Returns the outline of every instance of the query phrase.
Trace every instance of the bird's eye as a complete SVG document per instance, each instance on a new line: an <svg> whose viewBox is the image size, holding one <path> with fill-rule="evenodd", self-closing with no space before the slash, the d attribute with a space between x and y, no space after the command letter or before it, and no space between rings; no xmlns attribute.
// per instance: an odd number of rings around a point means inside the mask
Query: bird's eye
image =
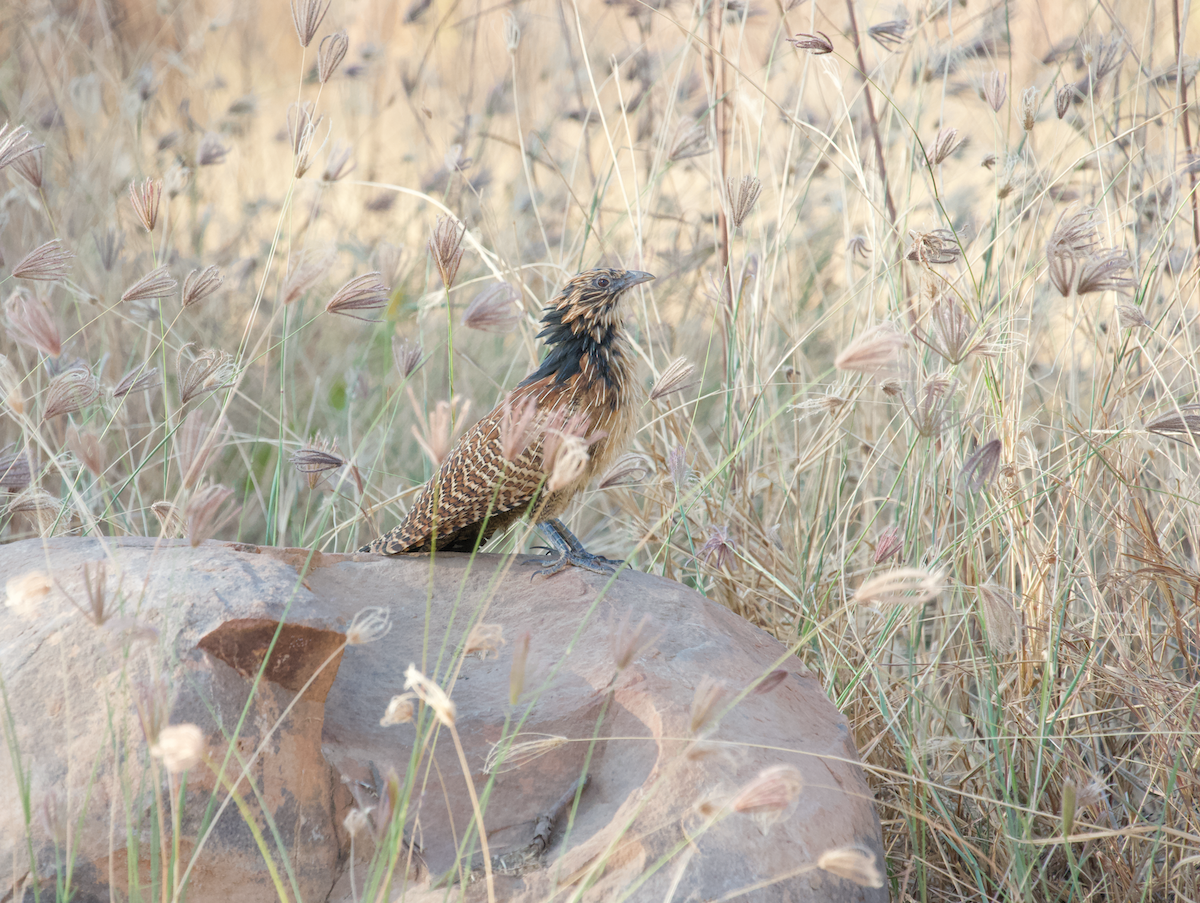
<svg viewBox="0 0 1200 903"><path fill-rule="evenodd" d="M610 284L610 280L606 277L601 277L596 280L596 285L601 288L607 288Z"/></svg>

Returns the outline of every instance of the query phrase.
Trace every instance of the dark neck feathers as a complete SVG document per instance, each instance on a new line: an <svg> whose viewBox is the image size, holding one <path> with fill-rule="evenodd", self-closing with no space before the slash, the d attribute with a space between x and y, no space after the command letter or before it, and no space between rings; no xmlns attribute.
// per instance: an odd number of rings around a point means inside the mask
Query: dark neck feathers
<svg viewBox="0 0 1200 903"><path fill-rule="evenodd" d="M620 376L617 371L622 357L620 322L609 317L597 318L579 316L563 322L571 308L569 303L546 308L542 320L543 328L537 337L545 340L546 352L539 367L521 382L520 387L553 376L555 384L562 384L582 371L586 359L590 376L602 380L606 388L617 389Z"/></svg>

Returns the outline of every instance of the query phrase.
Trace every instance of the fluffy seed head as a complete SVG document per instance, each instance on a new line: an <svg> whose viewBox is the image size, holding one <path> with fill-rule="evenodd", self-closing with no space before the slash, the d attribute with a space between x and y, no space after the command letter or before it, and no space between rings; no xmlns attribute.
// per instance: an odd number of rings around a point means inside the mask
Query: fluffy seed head
<svg viewBox="0 0 1200 903"><path fill-rule="evenodd" d="M424 430L419 429L418 425L412 425L412 432L418 443L434 465L438 466L448 458L454 440L465 424L465 417L470 405L468 401L458 410L462 400L458 395L450 401L440 400L426 418L418 412L418 417L423 422Z"/></svg>
<svg viewBox="0 0 1200 903"><path fill-rule="evenodd" d="M1055 106L1057 118L1061 120L1069 110L1075 96L1074 86L1067 85L1057 89L1055 93Z"/></svg>
<svg viewBox="0 0 1200 903"><path fill-rule="evenodd" d="M415 714L415 708L414 701L418 698L414 692L408 692L403 694L395 695L391 698L379 723L383 727L399 724L412 722Z"/></svg>
<svg viewBox="0 0 1200 903"><path fill-rule="evenodd" d="M612 627L610 642L614 662L618 671L623 671L655 642L656 637L651 635L652 622L649 615L643 616L636 626L631 626L631 609L626 609Z"/></svg>
<svg viewBox="0 0 1200 903"><path fill-rule="evenodd" d="M125 290L122 296L122 301L129 302L143 300L158 299L166 296L174 291L178 284L176 280L170 276L167 266L160 266L151 271Z"/></svg>
<svg viewBox="0 0 1200 903"><path fill-rule="evenodd" d="M936 373L928 376L920 386L913 385L901 395L902 406L920 435L927 438L933 438L939 434L943 426L956 385L954 380L942 373Z"/></svg>
<svg viewBox="0 0 1200 903"><path fill-rule="evenodd" d="M954 128L943 128L937 133L932 147L931 162L936 165L941 163L963 146L965 140L958 140L958 130Z"/></svg>
<svg viewBox="0 0 1200 903"><path fill-rule="evenodd" d="M353 646L362 645L377 641L387 635L391 628L390 609L379 607L368 607L356 613L346 633L346 643Z"/></svg>
<svg viewBox="0 0 1200 903"><path fill-rule="evenodd" d="M730 807L733 811L754 816L764 832L772 824L785 816L795 803L804 787L803 774L793 765L776 765L765 769L756 777L743 786L730 802Z"/></svg>
<svg viewBox="0 0 1200 903"><path fill-rule="evenodd" d="M413 691L420 700L431 708L438 721L447 727L454 727L456 715L456 706L439 686L416 668L414 664L410 664L405 673L405 689Z"/></svg>
<svg viewBox="0 0 1200 903"><path fill-rule="evenodd" d="M176 505L166 500L160 500L153 503L150 507L160 526L160 531L165 538L174 538L182 536L185 526L182 514Z"/></svg>
<svg viewBox="0 0 1200 903"><path fill-rule="evenodd" d="M74 366L54 378L49 385L42 420L44 422L58 416L74 413L96 401L100 394L99 380L84 366Z"/></svg>
<svg viewBox="0 0 1200 903"><path fill-rule="evenodd" d="M197 491L186 506L185 517L189 542L194 548L209 539L240 512L242 506L234 504L225 509L225 504L234 494L233 490L222 485L214 485L210 484Z"/></svg>
<svg viewBox="0 0 1200 903"><path fill-rule="evenodd" d="M297 300L327 274L337 256L331 247L311 247L294 252L289 259L288 268L281 288L281 300L285 306Z"/></svg>
<svg viewBox="0 0 1200 903"><path fill-rule="evenodd" d="M62 353L61 336L47 305L22 287L12 293L6 301L4 307L9 332L16 341L51 357L59 357Z"/></svg>
<svg viewBox="0 0 1200 903"><path fill-rule="evenodd" d="M24 401L21 391L21 379L11 362L5 355L0 355L0 401L13 412L19 415L24 412Z"/></svg>
<svg viewBox="0 0 1200 903"><path fill-rule="evenodd" d="M1097 254L1087 258L1080 264L1076 292L1081 295L1097 292L1133 287L1138 283L1131 276L1123 275L1132 265L1127 252L1119 249L1105 249Z"/></svg>
<svg viewBox="0 0 1200 903"><path fill-rule="evenodd" d="M517 290L507 282L497 282L487 287L476 295L465 310L462 319L463 325L473 329L498 334L510 333L517 328L521 318L520 309L517 303L519 298Z"/></svg>
<svg viewBox="0 0 1200 903"><path fill-rule="evenodd" d="M70 260L74 257L72 253L62 248L59 240L55 239L37 247L18 262L11 272L14 277L38 281L55 281L63 278L67 275Z"/></svg>
<svg viewBox="0 0 1200 903"><path fill-rule="evenodd" d="M492 624L476 623L469 633L463 648L463 655L479 654L481 660L486 660L489 654L498 657L500 646L505 644L502 625Z"/></svg>
<svg viewBox="0 0 1200 903"><path fill-rule="evenodd" d="M24 156L44 147L44 145L31 143L29 131L23 126L17 126L10 129L9 124L5 122L5 126L0 126L0 170Z"/></svg>
<svg viewBox="0 0 1200 903"><path fill-rule="evenodd" d="M295 102L290 105L287 112L287 127L293 154L293 170L296 178L301 178L311 166L316 154L324 144L323 140L319 146L314 147L318 130L325 116L316 114L313 102ZM327 129L326 141L329 133Z"/></svg>
<svg viewBox="0 0 1200 903"><path fill-rule="evenodd" d="M814 55L821 55L831 53L833 49L832 41L823 32L801 33L786 40L799 49L806 51Z"/></svg>
<svg viewBox="0 0 1200 903"><path fill-rule="evenodd" d="M1143 311L1139 306L1130 304L1117 305L1116 310L1120 326L1127 329L1144 328L1149 327L1150 323Z"/></svg>
<svg viewBox="0 0 1200 903"><path fill-rule="evenodd" d="M112 395L117 398L123 397L133 392L146 391L158 387L162 382L156 367L147 367L143 365L126 373L112 390Z"/></svg>
<svg viewBox="0 0 1200 903"><path fill-rule="evenodd" d="M999 466L1002 450L1002 443L1000 439L992 439L977 450L965 461L962 470L962 478L969 491L977 492L989 485Z"/></svg>
<svg viewBox="0 0 1200 903"><path fill-rule="evenodd" d="M886 49L891 50L904 41L909 22L905 19L897 19L871 26L868 30L869 36Z"/></svg>
<svg viewBox="0 0 1200 903"><path fill-rule="evenodd" d="M313 444L300 449L291 455L290 461L297 471L306 478L310 490L315 489L324 474L342 467L347 462L335 452L336 446L327 441L319 439Z"/></svg>
<svg viewBox="0 0 1200 903"><path fill-rule="evenodd" d="M176 774L189 770L202 762L206 753L205 737L202 730L196 724L186 723L177 725L166 726L159 731L157 738L150 748L151 755L161 760L168 773Z"/></svg>
<svg viewBox="0 0 1200 903"><path fill-rule="evenodd" d="M1013 604L1011 591L995 583L976 586L976 592L986 631L988 644L996 653L1007 654L1016 651L1020 643L1022 624L1021 614Z"/></svg>
<svg viewBox="0 0 1200 903"><path fill-rule="evenodd" d="M140 186L137 182L131 182L129 186L129 192L131 203L138 221L147 232L152 232L156 224L164 182L160 179L146 178Z"/></svg>
<svg viewBox="0 0 1200 903"><path fill-rule="evenodd" d="M1028 132L1033 129L1041 102L1041 92L1035 87L1031 86L1022 92L1020 104L1023 129Z"/></svg>
<svg viewBox="0 0 1200 903"><path fill-rule="evenodd" d="M698 735L708 728L718 705L724 697L726 689L724 683L706 674L701 679L695 689L690 711L689 729L693 735Z"/></svg>
<svg viewBox="0 0 1200 903"><path fill-rule="evenodd" d="M871 375L894 371L897 365L899 351L907 345L907 340L888 322L871 328L852 341L835 359L834 364L837 369Z"/></svg>
<svg viewBox="0 0 1200 903"><path fill-rule="evenodd" d="M853 600L860 603L873 602L881 604L923 604L935 598L941 591L945 574L917 568L899 568L864 582L853 595Z"/></svg>
<svg viewBox="0 0 1200 903"><path fill-rule="evenodd" d="M358 312L382 310L386 307L390 299L390 288L383 283L380 272L372 272L354 278L343 285L328 302L325 309L327 313L339 315L368 322L378 322L378 318L361 316Z"/></svg>
<svg viewBox="0 0 1200 903"><path fill-rule="evenodd" d="M185 404L194 399L232 386L236 382L237 368L230 353L214 349L202 351L195 359L185 364L185 354L194 344L188 343L181 348L177 358L177 377L181 403Z"/></svg>
<svg viewBox="0 0 1200 903"><path fill-rule="evenodd" d="M448 290L454 283L464 252L461 245L466 229L465 225L460 228L460 224L451 217L439 217L428 241L428 246L443 282L444 287Z"/></svg>
<svg viewBox="0 0 1200 903"><path fill-rule="evenodd" d="M331 183L340 180L355 170L356 164L352 161L353 145L342 145L336 142L331 148L328 155L326 164L322 172L321 178L323 182Z"/></svg>
<svg viewBox="0 0 1200 903"><path fill-rule="evenodd" d="M17 492L24 489L30 485L32 478L32 470L28 456L24 450L10 451L10 447L0 452L0 490L11 492Z"/></svg>
<svg viewBox="0 0 1200 903"><path fill-rule="evenodd" d="M728 194L730 205L730 217L735 229L740 229L743 223L753 210L762 192L762 182L754 176L748 176L742 178L740 182L731 176L727 183Z"/></svg>
<svg viewBox="0 0 1200 903"><path fill-rule="evenodd" d="M348 35L344 30L326 36L320 41L318 53L318 76L321 84L327 83L346 56L349 44Z"/></svg>
<svg viewBox="0 0 1200 903"><path fill-rule="evenodd" d="M407 379L420 365L423 352L422 346L418 343L410 341L395 335L392 340L392 348L393 360L403 379Z"/></svg>
<svg viewBox="0 0 1200 903"><path fill-rule="evenodd" d="M705 155L713 151L713 144L709 139L707 129L701 123L681 128L668 154L669 162L678 162L682 160Z"/></svg>
<svg viewBox="0 0 1200 903"><path fill-rule="evenodd" d="M40 190L44 183L44 171L42 150L38 148L17 157L12 161L13 168L36 189Z"/></svg>
<svg viewBox="0 0 1200 903"><path fill-rule="evenodd" d="M634 485L644 482L653 471L651 463L643 456L631 453L623 456L615 463L610 471L604 476L599 485L600 489L605 489L619 486Z"/></svg>
<svg viewBox="0 0 1200 903"><path fill-rule="evenodd" d="M68 426L66 433L66 445L87 470L97 477L103 473L105 466L105 458L99 435L89 430L79 431L73 424Z"/></svg>
<svg viewBox="0 0 1200 903"><path fill-rule="evenodd" d="M954 232L949 229L937 229L928 232L910 231L909 235L913 242L906 254L906 259L925 265L937 265L953 263L962 253Z"/></svg>
<svg viewBox="0 0 1200 903"><path fill-rule="evenodd" d="M192 270L184 280L181 298L183 307L188 308L200 302L218 290L224 280L217 265L211 265L202 271Z"/></svg>
<svg viewBox="0 0 1200 903"><path fill-rule="evenodd" d="M587 441L579 436L566 434L558 441L549 471L546 489L550 492L555 492L574 484L583 476L590 458Z"/></svg>
<svg viewBox="0 0 1200 903"><path fill-rule="evenodd" d="M873 560L874 564L880 564L903 554L903 534L898 526L893 525L882 531L877 539Z"/></svg>
<svg viewBox="0 0 1200 903"><path fill-rule="evenodd" d="M300 44L304 49L309 46L321 24L328 10L331 0L290 0L290 7L294 25Z"/></svg>
<svg viewBox="0 0 1200 903"><path fill-rule="evenodd" d="M671 394L689 389L696 385L698 381L695 376L695 366L685 357L679 357L672 361L663 371L650 390L649 397L652 402Z"/></svg>
<svg viewBox="0 0 1200 903"><path fill-rule="evenodd" d="M1162 415L1145 424L1146 430L1189 444L1200 442L1200 405L1183 405L1177 410Z"/></svg>
<svg viewBox="0 0 1200 903"><path fill-rule="evenodd" d="M503 15L503 23L506 48L510 54L515 54L519 46L521 35L521 31L518 22L511 12L506 10Z"/></svg>
<svg viewBox="0 0 1200 903"><path fill-rule="evenodd" d="M1007 99L1008 74L993 70L985 75L983 81L983 98L992 109L998 113Z"/></svg>
<svg viewBox="0 0 1200 903"><path fill-rule="evenodd" d="M707 561L720 571L737 563L737 544L731 536L728 525L715 525L711 527L709 536L705 543L696 554L696 559Z"/></svg>
<svg viewBox="0 0 1200 903"><path fill-rule="evenodd" d="M821 854L817 861L818 868L848 880L860 886L881 889L884 885L884 875L878 864L877 858L874 853L860 846L848 846L827 851Z"/></svg>
<svg viewBox="0 0 1200 903"><path fill-rule="evenodd" d="M222 163L229 152L230 148L224 145L217 133L209 132L202 137L197 150L197 165L202 166L216 165Z"/></svg>

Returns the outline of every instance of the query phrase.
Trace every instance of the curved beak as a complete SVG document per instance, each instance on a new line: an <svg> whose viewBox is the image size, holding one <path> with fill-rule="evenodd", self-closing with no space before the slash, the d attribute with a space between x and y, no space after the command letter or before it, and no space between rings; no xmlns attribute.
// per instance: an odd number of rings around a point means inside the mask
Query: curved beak
<svg viewBox="0 0 1200 903"><path fill-rule="evenodd" d="M639 284L647 282L656 279L654 275L647 272L639 271L627 271L622 280L622 288L627 289Z"/></svg>

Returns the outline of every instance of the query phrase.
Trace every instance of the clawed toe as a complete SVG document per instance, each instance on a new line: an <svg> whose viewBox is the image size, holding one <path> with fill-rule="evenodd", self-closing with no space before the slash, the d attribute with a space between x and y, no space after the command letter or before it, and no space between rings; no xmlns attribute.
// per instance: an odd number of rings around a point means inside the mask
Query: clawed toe
<svg viewBox="0 0 1200 903"><path fill-rule="evenodd" d="M546 578L554 575L564 570L568 567L576 567L606 576L612 576L625 562L621 560L613 560L583 552L568 551L561 554L554 560L540 565L539 571L532 575L531 580L538 577Z"/></svg>

